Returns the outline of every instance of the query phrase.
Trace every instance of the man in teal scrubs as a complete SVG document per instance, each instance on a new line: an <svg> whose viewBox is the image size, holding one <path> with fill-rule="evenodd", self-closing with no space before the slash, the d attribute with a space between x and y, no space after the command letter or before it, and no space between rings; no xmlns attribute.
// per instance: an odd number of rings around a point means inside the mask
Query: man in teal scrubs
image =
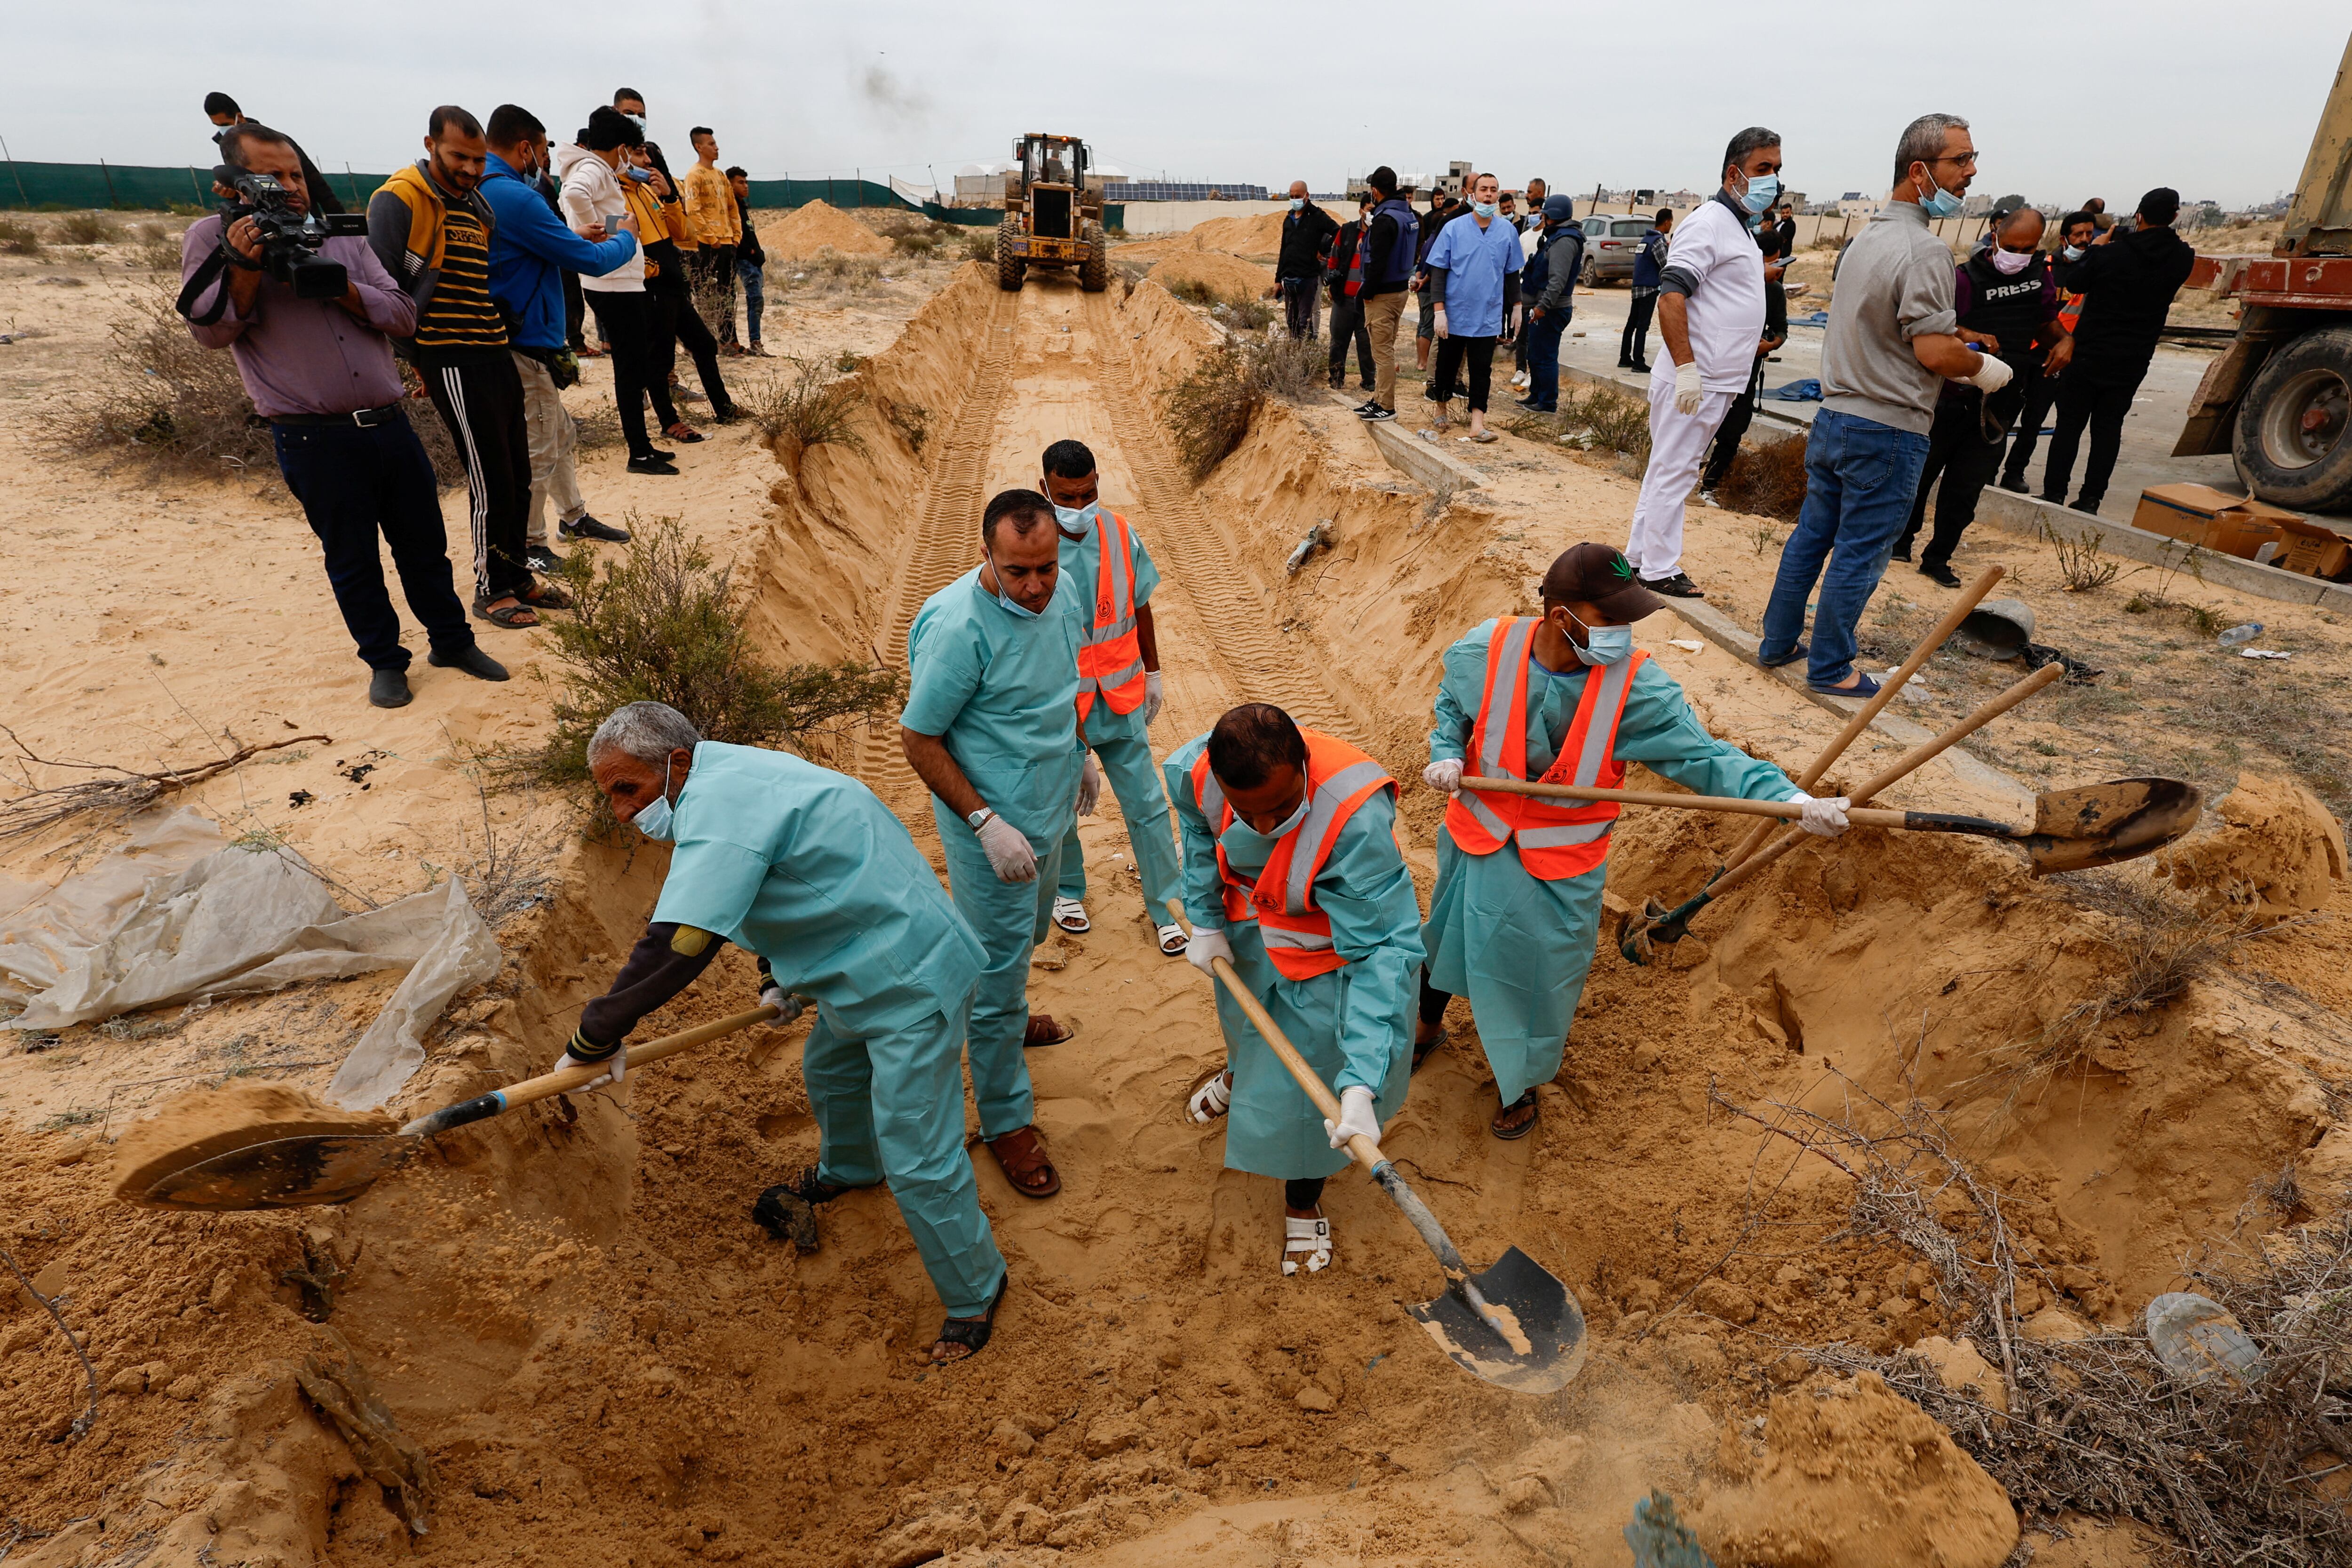
<svg viewBox="0 0 2352 1568"><path fill-rule="evenodd" d="M1076 595L1060 590L1058 536L1051 502L1033 490L1007 490L988 502L980 531L984 562L928 599L908 631L910 685L900 735L908 763L929 789L954 902L979 938L985 954L968 1032L969 1058L982 1135L1017 1192L1038 1199L1054 1195L1061 1183L1034 1124L1034 1095L1023 1049L1059 1044L1073 1031L1028 1008L1026 990L1033 947L1046 934L1064 841L1079 809L1083 758L1076 725L1078 647L1085 622Z"/></svg>
<svg viewBox="0 0 2352 1568"><path fill-rule="evenodd" d="M1172 754L1164 769L1184 846L1185 909L1195 925L1187 957L1206 973L1223 956L1343 1106L1339 1123L1327 1121L1220 983L1215 991L1229 1066L1193 1092L1189 1110L1198 1122L1226 1115L1225 1167L1285 1181L1284 1274L1320 1271L1331 1259L1331 1230L1318 1205L1325 1180L1349 1164L1348 1135L1371 1135L1401 1109L1409 1083L1409 1041L1414 975L1422 962L1420 907L1395 836L1395 787L1374 761L1336 739L1300 730L1280 708L1244 703ZM1255 895L1250 894L1277 856L1285 862Z"/></svg>
<svg viewBox="0 0 2352 1568"><path fill-rule="evenodd" d="M1048 447L1043 457L1042 489L1055 504L1062 579L1088 617L1087 639L1081 647L1081 735L1118 798L1142 885L1145 906L1163 953L1182 953L1186 934L1165 912L1168 901L1180 896L1179 871L1168 797L1150 745L1149 728L1162 709L1163 694L1154 616L1149 601L1160 578L1143 540L1131 522L1100 506L1097 458L1083 443L1066 438ZM1075 820L1064 842L1061 872L1053 913L1055 923L1072 933L1089 931L1083 853ZM1102 576L1106 547L1115 550L1108 582Z"/></svg>
<svg viewBox="0 0 2352 1568"><path fill-rule="evenodd" d="M959 1360L985 1345L1006 1277L964 1148L961 1047L982 952L900 823L862 783L783 752L705 742L683 715L660 703L633 702L614 710L591 739L589 763L617 819L675 847L652 920L607 993L587 1003L561 1066L608 1061L615 1079L626 1077L622 1046L642 1019L684 991L729 942L760 956L761 999L796 1016L800 995L814 999L819 1015L804 1046L803 1074L820 1134L819 1162L793 1183L769 1191L754 1212L766 1224L781 1193L813 1205L887 1181L949 1315L931 1359Z"/></svg>
<svg viewBox="0 0 2352 1568"><path fill-rule="evenodd" d="M1797 789L1780 770L1707 734L1676 682L1633 647L1631 624L1664 606L1616 549L1584 542L1559 556L1543 579L1541 620L1480 624L1446 651L1424 781L1455 798L1437 836L1439 874L1424 938L1429 956L1415 1039L1415 1061L1442 1039L1441 1016L1452 995L1465 994L1500 1096L1494 1134L1513 1140L1533 1130L1538 1114L1534 1088L1559 1074L1570 1026L1596 948L1612 808L1544 802L1518 831L1486 837L1495 812L1521 814L1526 797L1475 791L1474 775L1513 776L1609 788L1622 787L1623 764L1639 762L1699 795L1803 803L1806 829L1831 837L1845 830L1844 800L1817 800ZM1514 685L1524 679L1524 750L1519 772L1505 764L1504 728ZM1481 711L1494 721L1482 756L1465 763ZM1517 652L1513 668L1489 668L1497 647ZM1528 834L1550 836L1556 847L1527 848ZM1591 712L1586 731L1569 745L1580 712ZM1465 834L1486 840L1480 853L1456 841Z"/></svg>

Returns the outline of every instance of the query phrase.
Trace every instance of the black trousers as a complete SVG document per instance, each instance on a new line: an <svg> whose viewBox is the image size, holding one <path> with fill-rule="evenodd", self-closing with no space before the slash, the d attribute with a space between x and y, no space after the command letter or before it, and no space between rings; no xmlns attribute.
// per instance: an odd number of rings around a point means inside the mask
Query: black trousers
<svg viewBox="0 0 2352 1568"><path fill-rule="evenodd" d="M1470 409L1483 413L1487 408L1494 352L1497 338L1452 335L1439 342L1428 395L1434 401L1446 402L1460 389L1456 384L1466 361L1467 401Z"/></svg>
<svg viewBox="0 0 2352 1568"><path fill-rule="evenodd" d="M1277 279L1285 309L1286 328L1294 341L1312 340L1317 334L1319 279L1293 277Z"/></svg>
<svg viewBox="0 0 2352 1568"><path fill-rule="evenodd" d="M654 352L657 384L663 388L662 401L667 401L667 388L677 348L683 345L695 364L705 395L709 398L714 416L723 421L732 417L733 410L719 365L716 341L694 307L690 291L681 287L653 287L646 289L656 315ZM677 422L674 411L664 422L665 426Z"/></svg>
<svg viewBox="0 0 2352 1568"><path fill-rule="evenodd" d="M1330 339L1329 374L1333 389L1344 385L1349 347L1352 342L1356 354L1360 389L1370 392L1374 386L1371 337L1365 321L1361 300L1340 294L1332 300L1329 321Z"/></svg>
<svg viewBox="0 0 2352 1568"><path fill-rule="evenodd" d="M1699 485L1702 492L1712 491L1724 480L1738 452L1740 443L1759 406L1765 359L1757 357L1747 391L1730 405L1712 443Z"/></svg>
<svg viewBox="0 0 2352 1568"><path fill-rule="evenodd" d="M512 354L501 348L495 358L430 366L422 372L426 388L467 466L475 594L484 601L496 601L530 586L533 579L525 561L532 474L522 384Z"/></svg>
<svg viewBox="0 0 2352 1568"><path fill-rule="evenodd" d="M1966 529L1973 522L1980 495L1998 472L2006 443L1998 430L1988 440L1981 395L1968 394L1939 401L1929 436L1929 446L1908 521L1897 547L1897 554L1907 558L1925 521L1931 491L1936 492L1936 518L1932 537L1917 562L1921 566L1948 564Z"/></svg>
<svg viewBox="0 0 2352 1568"><path fill-rule="evenodd" d="M1285 1201L1287 1207L1297 1209L1313 1209L1318 1206L1328 1178L1287 1179L1285 1185Z"/></svg>
<svg viewBox="0 0 2352 1568"><path fill-rule="evenodd" d="M576 355L585 347L583 335L586 310L583 291L577 273L567 270L562 273L566 321L566 340L569 347Z"/></svg>
<svg viewBox="0 0 2352 1568"><path fill-rule="evenodd" d="M331 588L360 656L372 668L405 670L411 661L382 571L379 537L390 551L410 610L425 630L432 649L446 656L462 653L476 643L463 605L455 590L436 482L430 460L404 413L378 426L277 425L272 431L280 470L322 547Z"/></svg>
<svg viewBox="0 0 2352 1568"><path fill-rule="evenodd" d="M2092 382L2076 367L2062 375L2056 405L2057 425L2052 441L2042 484L2042 499L2063 504L2080 439L2087 425L2091 445L2076 504L2094 509L2103 498L2119 454L2122 427L2145 370L2126 382Z"/></svg>
<svg viewBox="0 0 2352 1568"><path fill-rule="evenodd" d="M655 351L656 309L652 297L644 291L599 290L587 293L602 336L610 346L616 405L630 458L644 458L654 450L645 422L645 403L650 397L660 426L665 429L677 419L669 395L666 370L656 374Z"/></svg>
<svg viewBox="0 0 2352 1568"><path fill-rule="evenodd" d="M2038 444L2041 428L2053 411L2063 379L2063 374L2044 374L2037 377L2027 397L2008 448L2003 478L2008 481L2021 484Z"/></svg>
<svg viewBox="0 0 2352 1568"><path fill-rule="evenodd" d="M1637 292L1630 303L1627 321L1621 338L1621 365L1644 363L1646 359L1646 338L1655 304L1655 289L1645 293Z"/></svg>

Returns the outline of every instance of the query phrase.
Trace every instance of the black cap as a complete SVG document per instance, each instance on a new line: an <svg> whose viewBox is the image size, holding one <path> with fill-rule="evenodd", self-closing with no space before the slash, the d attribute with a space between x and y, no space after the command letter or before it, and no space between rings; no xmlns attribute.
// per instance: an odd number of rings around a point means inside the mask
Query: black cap
<svg viewBox="0 0 2352 1568"><path fill-rule="evenodd" d="M1622 552L1601 543L1587 542L1571 547L1556 559L1545 574L1540 594L1547 602L1587 602L1617 623L1631 624L1665 607L1663 599L1641 584Z"/></svg>
<svg viewBox="0 0 2352 1568"><path fill-rule="evenodd" d="M232 97L225 92L213 91L207 93L204 100L203 112L208 117L216 114L226 113L234 115L241 112L239 106Z"/></svg>

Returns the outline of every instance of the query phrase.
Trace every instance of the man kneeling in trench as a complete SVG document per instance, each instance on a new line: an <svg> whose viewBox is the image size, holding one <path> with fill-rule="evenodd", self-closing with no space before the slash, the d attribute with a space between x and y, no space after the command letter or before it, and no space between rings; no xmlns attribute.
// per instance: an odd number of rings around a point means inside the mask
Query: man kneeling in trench
<svg viewBox="0 0 2352 1568"><path fill-rule="evenodd" d="M1395 836L1395 784L1376 761L1344 742L1299 728L1282 709L1253 702L1228 710L1211 731L1178 748L1163 770L1181 832L1186 909L1195 926L1186 957L1207 973L1223 957L1342 1105L1339 1122L1327 1121L1220 983L1217 1013L1228 1049L1228 1066L1194 1090L1188 1110L1199 1123L1226 1115L1225 1166L1285 1181L1284 1275L1318 1272L1332 1261L1332 1230L1319 1205L1325 1180L1348 1165L1350 1136L1380 1137L1381 1121L1401 1110L1409 1082L1407 1046L1414 975L1423 960L1417 897Z"/></svg>
<svg viewBox="0 0 2352 1568"><path fill-rule="evenodd" d="M819 1015L804 1046L803 1075L820 1134L819 1162L793 1182L770 1190L753 1214L768 1224L779 1193L818 1205L851 1190L887 1183L948 1315L929 1359L958 1361L985 1347L1008 1279L963 1146L962 1044L983 951L897 817L858 781L783 752L706 742L684 716L662 703L633 702L614 710L590 740L588 764L617 818L675 849L648 928L606 993L588 1003L559 1067L607 1062L623 1077L621 1047L637 1023L686 989L729 941L759 956L761 1000L797 1015L799 995L814 999Z"/></svg>

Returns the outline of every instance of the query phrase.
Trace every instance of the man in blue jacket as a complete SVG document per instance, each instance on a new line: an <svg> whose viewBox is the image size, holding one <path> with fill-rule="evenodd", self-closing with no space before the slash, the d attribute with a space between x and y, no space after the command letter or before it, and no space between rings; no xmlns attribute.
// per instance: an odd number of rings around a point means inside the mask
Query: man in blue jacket
<svg viewBox="0 0 2352 1568"><path fill-rule="evenodd" d="M627 531L602 523L588 512L575 477L576 426L562 402L561 388L578 380L578 364L568 349L563 277L566 272L602 276L625 262L638 248L635 219L621 217L621 232L594 242L575 233L551 211L532 179L549 162L544 124L527 110L509 103L493 111L486 129L489 153L479 194L496 216L488 250L489 291L508 324L509 342L523 384L531 476L526 563L533 572L553 571L562 565L547 537L546 508L552 497L562 539L627 542Z"/></svg>

